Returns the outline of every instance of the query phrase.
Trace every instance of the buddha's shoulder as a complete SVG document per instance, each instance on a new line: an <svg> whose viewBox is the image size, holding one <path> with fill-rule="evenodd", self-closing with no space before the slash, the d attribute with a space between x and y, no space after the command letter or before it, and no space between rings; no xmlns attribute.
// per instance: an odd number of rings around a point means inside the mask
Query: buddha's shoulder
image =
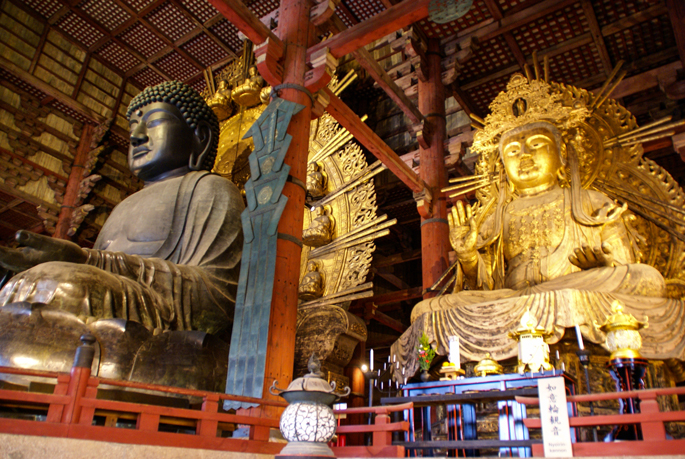
<svg viewBox="0 0 685 459"><path fill-rule="evenodd" d="M195 186L194 194L198 193L204 195L204 194L213 195L220 195L239 196L240 192L235 184L226 178L216 174L206 173L198 177L198 180Z"/></svg>

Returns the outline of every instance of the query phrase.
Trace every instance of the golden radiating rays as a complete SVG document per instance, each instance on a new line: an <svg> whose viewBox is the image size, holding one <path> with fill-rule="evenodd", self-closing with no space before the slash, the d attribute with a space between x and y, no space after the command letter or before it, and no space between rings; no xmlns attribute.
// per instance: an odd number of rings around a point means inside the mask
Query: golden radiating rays
<svg viewBox="0 0 685 459"><path fill-rule="evenodd" d="M456 191L456 193L449 194L450 198L461 196L471 192L491 185L491 184L500 182L500 177L493 174L481 174L465 177L461 177L450 179L448 183L456 183L456 185L446 187L441 190L443 192L452 192Z"/></svg>
<svg viewBox="0 0 685 459"><path fill-rule="evenodd" d="M675 135L675 128L685 125L685 120L682 120L670 123L672 116L667 116L651 123L605 140L604 147L608 148L616 146L623 147L654 140Z"/></svg>

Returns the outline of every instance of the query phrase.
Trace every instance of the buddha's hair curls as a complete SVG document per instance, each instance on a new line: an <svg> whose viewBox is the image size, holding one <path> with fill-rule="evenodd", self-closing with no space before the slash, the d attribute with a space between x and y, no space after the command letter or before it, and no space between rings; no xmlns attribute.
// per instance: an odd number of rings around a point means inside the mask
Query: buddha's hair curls
<svg viewBox="0 0 685 459"><path fill-rule="evenodd" d="M129 121L131 114L138 109L155 102L163 102L171 104L178 108L187 124L194 131L203 120L208 123L213 134L209 152L203 162L201 169L212 170L218 149L219 133L219 122L217 117L197 91L191 87L179 81L167 81L155 86L148 86L131 100L127 110L126 116Z"/></svg>

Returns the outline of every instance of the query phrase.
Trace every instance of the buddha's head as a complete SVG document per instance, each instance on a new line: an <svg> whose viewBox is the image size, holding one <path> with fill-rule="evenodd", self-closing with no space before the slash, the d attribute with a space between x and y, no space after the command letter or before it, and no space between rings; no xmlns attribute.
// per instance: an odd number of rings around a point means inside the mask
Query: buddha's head
<svg viewBox="0 0 685 459"><path fill-rule="evenodd" d="M502 135L500 142L500 152L509 180L520 193L527 194L532 194L549 189L558 182L558 173L563 164L560 152L561 138L559 132L553 124L544 121L527 124L509 131Z"/></svg>
<svg viewBox="0 0 685 459"><path fill-rule="evenodd" d="M219 134L219 124L216 116L196 90L180 82L172 81L149 87L133 98L128 108L127 115L130 126L130 142L128 158L129 167L137 177L146 182L154 182L170 176L178 175L191 170L211 170L216 156Z"/></svg>

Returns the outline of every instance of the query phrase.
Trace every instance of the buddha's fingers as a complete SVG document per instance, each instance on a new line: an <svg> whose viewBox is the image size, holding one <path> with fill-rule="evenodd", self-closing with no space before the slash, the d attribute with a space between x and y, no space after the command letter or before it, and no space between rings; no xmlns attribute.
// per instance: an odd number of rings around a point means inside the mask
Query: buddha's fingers
<svg viewBox="0 0 685 459"><path fill-rule="evenodd" d="M16 233L15 238L22 246L29 247L39 250L44 250L49 249L57 245L54 241L56 241L54 238L48 237L27 231L21 230Z"/></svg>
<svg viewBox="0 0 685 459"><path fill-rule="evenodd" d="M464 226L466 223L466 213L464 207L463 201L459 200L456 204L457 212L459 219L459 226Z"/></svg>
<svg viewBox="0 0 685 459"><path fill-rule="evenodd" d="M473 220L473 216L472 207L469 205L467 205L466 208L466 218L470 225Z"/></svg>
<svg viewBox="0 0 685 459"><path fill-rule="evenodd" d="M23 271L26 267L24 254L20 250L12 248L0 246L0 267L11 271L18 272Z"/></svg>

